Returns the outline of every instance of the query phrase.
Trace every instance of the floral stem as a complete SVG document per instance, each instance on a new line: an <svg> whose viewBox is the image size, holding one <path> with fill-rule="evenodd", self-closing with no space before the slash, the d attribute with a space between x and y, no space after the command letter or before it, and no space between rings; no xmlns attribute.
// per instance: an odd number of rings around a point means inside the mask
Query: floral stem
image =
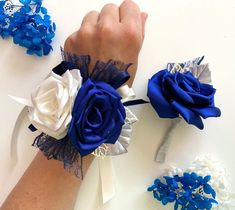
<svg viewBox="0 0 235 210"><path fill-rule="evenodd" d="M170 146L172 140L171 135L174 130L177 126L181 120L181 118L175 118L177 119L173 119L170 126L169 127L166 131L163 138L162 142L159 149L157 151L155 157L155 161L159 163L164 163L166 158L166 156Z"/></svg>

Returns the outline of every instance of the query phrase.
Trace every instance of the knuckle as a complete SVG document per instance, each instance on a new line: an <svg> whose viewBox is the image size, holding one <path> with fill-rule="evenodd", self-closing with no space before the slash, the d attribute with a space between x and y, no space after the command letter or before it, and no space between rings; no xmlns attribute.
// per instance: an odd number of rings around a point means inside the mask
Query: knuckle
<svg viewBox="0 0 235 210"><path fill-rule="evenodd" d="M99 38L110 37L112 36L113 32L113 28L112 24L109 23L109 22L105 22L101 24L98 24L97 27L97 34Z"/></svg>
<svg viewBox="0 0 235 210"><path fill-rule="evenodd" d="M74 41L73 35L74 36L73 34L68 37L67 38L65 41L64 45L64 49L65 51L69 51L69 48L70 50L73 45Z"/></svg>
<svg viewBox="0 0 235 210"><path fill-rule="evenodd" d="M133 24L129 24L124 30L125 35L129 38L138 39L140 34L138 28Z"/></svg>
<svg viewBox="0 0 235 210"><path fill-rule="evenodd" d="M84 39L89 38L93 36L93 31L91 27L85 26L83 27L81 27L78 31L78 37L82 39Z"/></svg>
<svg viewBox="0 0 235 210"><path fill-rule="evenodd" d="M71 44L71 42L70 38L68 38L65 40L64 47L65 52L66 51L70 48Z"/></svg>
<svg viewBox="0 0 235 210"><path fill-rule="evenodd" d="M109 3L105 5L104 8L117 8L118 6L116 4L112 3Z"/></svg>
<svg viewBox="0 0 235 210"><path fill-rule="evenodd" d="M96 15L100 14L99 13L98 11L93 10L89 12L88 12L85 17L84 19L91 16Z"/></svg>
<svg viewBox="0 0 235 210"><path fill-rule="evenodd" d="M99 14L99 12L95 10L91 10L91 11L87 13L89 14Z"/></svg>

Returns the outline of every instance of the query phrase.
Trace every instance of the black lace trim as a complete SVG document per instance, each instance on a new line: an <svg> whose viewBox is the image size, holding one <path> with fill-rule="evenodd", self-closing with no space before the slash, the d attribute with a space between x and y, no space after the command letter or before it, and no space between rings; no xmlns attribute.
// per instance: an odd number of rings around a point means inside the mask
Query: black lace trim
<svg viewBox="0 0 235 210"><path fill-rule="evenodd" d="M120 61L116 61L111 59L107 62L105 62L98 60L95 65L90 74L89 73L89 69L90 61L91 59L89 55L82 55L78 56L78 55L67 52L65 52L61 47L61 52L64 62L62 62L62 66L58 66L55 68L62 68L65 70L60 72L58 71L61 76L61 72L62 72L66 71L66 67L68 69L74 69L74 66L75 67L81 71L81 77L82 75L84 81L86 81L89 77L93 80L106 82L116 89L123 85L125 83L129 80L130 76L128 72L128 68L132 65L131 63L125 64L126 63ZM56 73L54 69L53 71Z"/></svg>
<svg viewBox="0 0 235 210"><path fill-rule="evenodd" d="M74 54L68 53L63 50L63 48L61 48L61 52L62 58L64 62L63 63L62 61L63 65L62 67L64 71L60 72L60 75L62 75L65 71L69 69L69 70L74 69L79 69L81 73L81 77L82 76L84 81L86 81L89 77L89 70L90 60L91 60L89 55L84 55L78 56ZM53 70L54 72L54 69Z"/></svg>
<svg viewBox="0 0 235 210"><path fill-rule="evenodd" d="M49 161L49 159L53 159L64 162L64 168L69 171L74 173L79 178L83 179L82 160L82 158L75 147L72 144L66 136L65 138L58 140L43 133L40 134L40 135L36 137L32 145L40 149L47 158Z"/></svg>

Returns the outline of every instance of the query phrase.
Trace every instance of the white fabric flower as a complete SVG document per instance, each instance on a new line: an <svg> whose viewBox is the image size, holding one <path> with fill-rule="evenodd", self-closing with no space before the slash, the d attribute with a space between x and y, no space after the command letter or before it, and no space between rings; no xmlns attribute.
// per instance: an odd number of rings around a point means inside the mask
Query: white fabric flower
<svg viewBox="0 0 235 210"><path fill-rule="evenodd" d="M53 72L52 71L51 75L38 86L35 91L32 92L31 97L32 103L32 107L29 107L29 116L30 120L34 127L46 134L56 139L60 139L66 136L69 125L72 118L71 114L74 102L76 95L82 84L82 78L79 70L67 70L61 77Z"/></svg>

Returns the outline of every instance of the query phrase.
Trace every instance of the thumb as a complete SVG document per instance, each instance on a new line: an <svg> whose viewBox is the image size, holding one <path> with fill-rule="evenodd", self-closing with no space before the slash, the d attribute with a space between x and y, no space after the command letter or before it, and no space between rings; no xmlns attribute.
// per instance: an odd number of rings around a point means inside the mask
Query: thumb
<svg viewBox="0 0 235 210"><path fill-rule="evenodd" d="M148 14L146 12L142 12L141 14L142 28L142 36L144 40L145 34L145 24L148 17Z"/></svg>

